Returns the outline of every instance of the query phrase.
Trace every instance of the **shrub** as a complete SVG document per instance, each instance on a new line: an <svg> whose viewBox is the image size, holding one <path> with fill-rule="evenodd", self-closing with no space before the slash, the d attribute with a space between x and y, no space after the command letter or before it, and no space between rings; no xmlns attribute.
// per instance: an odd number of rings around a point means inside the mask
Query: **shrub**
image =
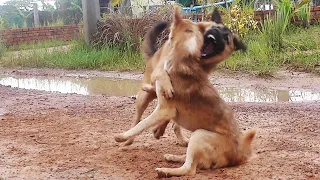
<svg viewBox="0 0 320 180"><path fill-rule="evenodd" d="M102 46L102 45L123 47L125 49L129 49L138 50L145 34L146 34L147 30L151 28L154 24L162 20L171 21L171 13L172 5L167 5L162 7L161 7L152 11L145 12L141 18L133 19L125 16L118 12L114 12L108 15L109 16L104 16L104 22L100 22L98 28L98 32L94 36L93 45L96 46ZM158 43L161 44L164 42L168 35L168 31L165 31L162 35Z"/></svg>

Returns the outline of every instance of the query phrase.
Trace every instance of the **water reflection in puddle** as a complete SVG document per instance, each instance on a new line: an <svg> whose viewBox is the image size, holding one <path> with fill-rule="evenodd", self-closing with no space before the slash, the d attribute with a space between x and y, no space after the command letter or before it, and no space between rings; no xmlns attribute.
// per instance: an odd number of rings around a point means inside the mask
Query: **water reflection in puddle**
<svg viewBox="0 0 320 180"><path fill-rule="evenodd" d="M131 96L136 94L140 85L140 81L97 77L88 79L80 78L54 78L34 77L30 78L24 77L0 77L0 84L2 85L20 88L29 89L41 90L53 92L70 93L75 93L85 95L89 95L104 94L112 96ZM228 102L283 102L290 101L294 102L301 101L307 101L320 100L320 93L316 93L302 90L292 90L286 91L282 90L262 89L247 89L224 87L218 87L216 86L222 98L223 98Z"/></svg>

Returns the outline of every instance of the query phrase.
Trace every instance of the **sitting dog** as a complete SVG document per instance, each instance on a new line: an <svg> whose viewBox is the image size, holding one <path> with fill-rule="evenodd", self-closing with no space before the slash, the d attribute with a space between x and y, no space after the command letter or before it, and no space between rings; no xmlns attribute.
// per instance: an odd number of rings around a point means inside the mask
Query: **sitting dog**
<svg viewBox="0 0 320 180"><path fill-rule="evenodd" d="M142 85L137 94L136 107L137 110L135 119L133 126L139 123L142 115L150 102L156 98L156 92L148 90L149 84L156 79L162 80L158 82L163 82L162 86L166 86L165 91L161 92L165 97L169 99L173 97L173 89L169 80L166 76L162 76L163 67L165 58L170 50L169 43L167 42L157 51L156 42L157 38L166 28L169 22L160 22L148 31L142 44L142 50L146 63L146 67L143 78ZM244 50L245 46L238 36L232 33L222 22L221 17L217 9L213 11L210 22L201 22L205 27L204 42L202 46L201 53L200 64L204 71L208 74L211 72L218 63L228 58L235 50ZM188 139L181 135L181 131L178 125L174 124L174 131L181 145L186 146L188 141ZM168 123L167 121L165 123L154 128L153 130L155 138L160 138L163 134ZM134 139L132 138L125 143L126 146L132 144ZM154 74L153 78L150 74ZM227 43L232 41L234 43Z"/></svg>
<svg viewBox="0 0 320 180"><path fill-rule="evenodd" d="M163 67L162 76L168 76L171 81L174 90L174 97L170 99L163 96L162 92L166 92L166 86L162 86L163 82L156 78L154 82L158 103L154 111L145 119L129 130L114 137L117 142L123 142L141 133L151 127L157 126L169 121L173 120L180 126L193 132L189 142L186 155L181 156L169 155L165 155L165 159L169 161L185 162L180 168L156 168L159 177L178 176L191 174L195 174L198 164L203 168L219 168L229 166L239 165L247 160L251 153L251 144L255 134L254 129L242 135L237 122L234 117L232 109L228 105L218 94L216 90L208 79L208 74L203 68L200 61L202 45L204 40L203 36L206 31L206 23L195 23L180 16L180 10L176 8L168 42L168 53L163 61ZM231 44L237 44L233 41L227 40Z"/></svg>

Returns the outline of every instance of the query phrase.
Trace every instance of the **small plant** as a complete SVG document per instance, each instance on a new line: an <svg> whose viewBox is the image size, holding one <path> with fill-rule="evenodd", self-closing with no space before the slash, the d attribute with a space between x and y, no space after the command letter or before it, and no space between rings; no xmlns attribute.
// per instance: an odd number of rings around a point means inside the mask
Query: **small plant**
<svg viewBox="0 0 320 180"><path fill-rule="evenodd" d="M284 36L285 32L288 32L290 23L290 21L293 17L296 12L303 11L304 5L308 3L308 1L304 2L301 2L299 6L295 6L290 0L278 0L280 1L276 1L276 6L277 8L274 17L267 17L267 19L261 24L262 28L261 32L264 37L267 44L274 48L276 50L280 51L284 46Z"/></svg>
<svg viewBox="0 0 320 180"><path fill-rule="evenodd" d="M51 27L52 26L63 26L64 24L64 19L63 18L59 18L55 21L50 23L51 22L47 22L46 25Z"/></svg>
<svg viewBox="0 0 320 180"><path fill-rule="evenodd" d="M257 29L257 23L254 18L254 11L249 9L247 10L242 9L242 8L237 5L235 5L231 7L230 11L231 12L226 14L229 19L229 21L227 21L226 26L228 27L234 32L243 37L251 30L253 30Z"/></svg>
<svg viewBox="0 0 320 180"><path fill-rule="evenodd" d="M8 28L8 24L4 17L3 18L0 14L0 30L3 30Z"/></svg>
<svg viewBox="0 0 320 180"><path fill-rule="evenodd" d="M256 30L257 28L257 22L254 18L254 12L252 4L254 1L250 2L252 3L248 3L245 1L236 0L231 4L230 9L227 9L223 7L219 7L219 8L223 13L223 22L224 20L226 26L236 33L242 37L243 37L250 32L248 31ZM212 8L210 8L208 12L208 13L212 13Z"/></svg>
<svg viewBox="0 0 320 180"><path fill-rule="evenodd" d="M308 28L310 25L310 19L311 15L310 8L309 4L305 4L301 6L297 11L297 15L302 24L303 27Z"/></svg>
<svg viewBox="0 0 320 180"><path fill-rule="evenodd" d="M0 59L4 54L6 49L4 45L1 43L0 44Z"/></svg>
<svg viewBox="0 0 320 180"><path fill-rule="evenodd" d="M11 27L13 29L18 29L19 27L19 25L14 23L13 23Z"/></svg>

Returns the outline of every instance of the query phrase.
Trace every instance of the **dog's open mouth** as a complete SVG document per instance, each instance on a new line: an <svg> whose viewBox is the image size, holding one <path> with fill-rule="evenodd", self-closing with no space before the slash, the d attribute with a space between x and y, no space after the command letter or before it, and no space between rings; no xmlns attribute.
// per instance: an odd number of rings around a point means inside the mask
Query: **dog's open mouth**
<svg viewBox="0 0 320 180"><path fill-rule="evenodd" d="M213 28L206 33L204 37L204 43L201 50L201 58L204 59L210 58L224 51L225 45L222 35L219 29L215 28Z"/></svg>

